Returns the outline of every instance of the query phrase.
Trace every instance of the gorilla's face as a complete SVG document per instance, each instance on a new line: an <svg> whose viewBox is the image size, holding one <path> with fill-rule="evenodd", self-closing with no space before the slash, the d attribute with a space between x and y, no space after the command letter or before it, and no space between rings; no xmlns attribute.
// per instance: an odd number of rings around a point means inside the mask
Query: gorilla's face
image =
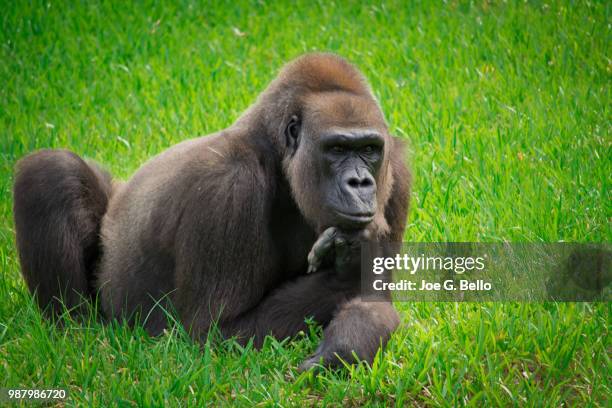
<svg viewBox="0 0 612 408"><path fill-rule="evenodd" d="M294 115L288 124L286 134L288 149L288 156L285 160L285 166L295 199L302 212L310 222L318 228L337 226L347 229L363 229L373 220L379 205L378 200L377 185L380 180L381 169L386 167L385 159L386 129L379 110L373 101L349 94L338 92L307 98L302 117Z"/></svg>
<svg viewBox="0 0 612 408"><path fill-rule="evenodd" d="M363 129L339 129L319 137L317 149L321 158L320 168L322 175L320 188L325 197L322 204L326 210L332 214L338 225L349 227L362 227L371 222L375 214L377 207L376 193L377 189L376 180L383 157L384 147L384 140L380 134L373 130Z"/></svg>

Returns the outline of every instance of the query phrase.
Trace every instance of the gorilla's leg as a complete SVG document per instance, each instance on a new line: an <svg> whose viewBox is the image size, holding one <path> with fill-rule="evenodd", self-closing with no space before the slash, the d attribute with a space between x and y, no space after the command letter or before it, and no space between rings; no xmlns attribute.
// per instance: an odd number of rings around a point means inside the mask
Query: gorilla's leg
<svg viewBox="0 0 612 408"><path fill-rule="evenodd" d="M326 325L331 321L335 313L341 305L356 295L358 289L353 286L348 286L343 282L338 280L333 272L323 270L310 275L302 276L282 286L273 292L254 308L227 322L220 322L219 326L224 336L237 336L241 342L247 341L250 337L254 337L254 342L257 347L261 346L266 335L271 335L279 339L296 335L299 331L308 329L304 319L311 317L319 324Z"/></svg>
<svg viewBox="0 0 612 408"><path fill-rule="evenodd" d="M340 359L350 363L355 362L354 352L359 360L363 360L371 363L379 349L384 346L399 323L399 317L392 304L386 301L366 302L357 297L342 305L336 315L324 331L324 338L314 354L300 365L300 370L307 370L319 363L325 366L337 367L342 365Z"/></svg>
<svg viewBox="0 0 612 408"><path fill-rule="evenodd" d="M22 159L18 162L14 188L14 211L17 242L22 272L30 290L34 293L41 308L53 313L61 312L61 300L69 308L75 308L83 303L83 298L89 298L93 293L93 270L99 255L99 234L100 222L105 212L111 192L111 176L92 163L87 163L73 153L66 150L41 150Z"/></svg>

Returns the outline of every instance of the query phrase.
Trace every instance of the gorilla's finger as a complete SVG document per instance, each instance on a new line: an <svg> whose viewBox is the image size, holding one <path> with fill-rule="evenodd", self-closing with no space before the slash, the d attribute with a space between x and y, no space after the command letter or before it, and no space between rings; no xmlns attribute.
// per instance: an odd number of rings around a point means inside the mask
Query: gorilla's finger
<svg viewBox="0 0 612 408"><path fill-rule="evenodd" d="M320 266L325 255L332 249L335 239L337 235L337 231L335 227L329 227L322 233L314 244L308 256L308 260L309 266L307 273L311 273L316 271Z"/></svg>
<svg viewBox="0 0 612 408"><path fill-rule="evenodd" d="M314 369L314 373L318 373L326 369L337 369L343 367L342 360L337 354L329 351L317 351L299 365L297 371L300 373Z"/></svg>
<svg viewBox="0 0 612 408"><path fill-rule="evenodd" d="M335 256L334 265L337 276L343 281L353 281L360 276L360 241L356 240L348 240L344 237L340 237L335 239Z"/></svg>
<svg viewBox="0 0 612 408"><path fill-rule="evenodd" d="M320 366L321 360L321 356L316 355L312 356L304 361L298 366L297 371L301 373L309 370L315 368L322 367Z"/></svg>
<svg viewBox="0 0 612 408"><path fill-rule="evenodd" d="M334 242L335 246L335 263L336 271L339 272L343 271L350 261L351 255L351 246L349 242L345 238L341 237L337 237Z"/></svg>
<svg viewBox="0 0 612 408"><path fill-rule="evenodd" d="M368 241L372 238L372 234L370 230L366 229L364 229L359 235L359 239L362 241Z"/></svg>

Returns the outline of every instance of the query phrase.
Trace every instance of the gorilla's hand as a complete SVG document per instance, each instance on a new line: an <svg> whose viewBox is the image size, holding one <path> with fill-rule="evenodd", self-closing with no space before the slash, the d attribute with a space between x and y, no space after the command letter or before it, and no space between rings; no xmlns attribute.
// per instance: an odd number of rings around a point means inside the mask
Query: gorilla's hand
<svg viewBox="0 0 612 408"><path fill-rule="evenodd" d="M322 233L314 244L308 256L309 267L307 273L315 272L323 266L329 266L333 268L340 281L355 280L360 276L360 246L362 241L369 239L370 233L366 230L346 232L331 226Z"/></svg>

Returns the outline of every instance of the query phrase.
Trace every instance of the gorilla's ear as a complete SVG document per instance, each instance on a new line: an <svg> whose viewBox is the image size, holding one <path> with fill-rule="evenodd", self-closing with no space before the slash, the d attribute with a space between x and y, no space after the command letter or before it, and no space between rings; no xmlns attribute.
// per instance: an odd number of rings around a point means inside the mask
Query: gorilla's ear
<svg viewBox="0 0 612 408"><path fill-rule="evenodd" d="M299 142L300 123L297 115L292 115L286 127L285 132L287 146L291 155L293 155L297 149Z"/></svg>

